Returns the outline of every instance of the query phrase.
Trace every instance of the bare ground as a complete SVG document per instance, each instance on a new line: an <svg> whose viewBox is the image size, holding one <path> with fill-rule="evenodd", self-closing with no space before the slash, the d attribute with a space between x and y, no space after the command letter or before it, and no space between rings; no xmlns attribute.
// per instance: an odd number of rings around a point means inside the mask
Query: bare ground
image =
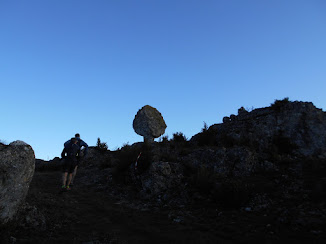
<svg viewBox="0 0 326 244"><path fill-rule="evenodd" d="M160 208L151 208L146 205L137 204L116 198L108 192L109 186L105 188L98 187L104 182L91 184L84 179L88 173L86 169L81 169L76 178L75 185L70 191L62 192L60 188L62 174L58 171L46 172L35 172L27 198L28 205L35 210L32 220L24 218L23 223L16 228L9 230L6 241L10 243L144 243L188 243L288 243L292 242L299 243L322 243L325 239L324 234L312 234L309 230L300 232L289 229L286 224L281 226L276 223L277 215L275 211L258 213L239 210L218 210L213 203L203 203L199 201L189 206L182 206L175 210L167 206Z"/></svg>

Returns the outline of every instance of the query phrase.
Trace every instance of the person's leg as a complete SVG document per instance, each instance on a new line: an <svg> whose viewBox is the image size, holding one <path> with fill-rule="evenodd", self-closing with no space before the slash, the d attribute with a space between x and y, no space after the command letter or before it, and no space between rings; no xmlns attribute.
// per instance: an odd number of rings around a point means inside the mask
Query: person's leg
<svg viewBox="0 0 326 244"><path fill-rule="evenodd" d="M75 166L75 168L72 175L71 183L73 186L74 178L75 178L78 166L79 165Z"/></svg>
<svg viewBox="0 0 326 244"><path fill-rule="evenodd" d="M70 185L72 178L72 173L69 173L68 178L67 188L69 191L70 187L69 189Z"/></svg>
<svg viewBox="0 0 326 244"><path fill-rule="evenodd" d="M66 158L63 162L62 169L62 174L63 172L62 179L62 187L63 189L66 188L67 178L68 172L69 170L68 166L68 162Z"/></svg>
<svg viewBox="0 0 326 244"><path fill-rule="evenodd" d="M66 186L66 184L68 172L64 172L62 178L63 182L62 183L62 188L65 188Z"/></svg>

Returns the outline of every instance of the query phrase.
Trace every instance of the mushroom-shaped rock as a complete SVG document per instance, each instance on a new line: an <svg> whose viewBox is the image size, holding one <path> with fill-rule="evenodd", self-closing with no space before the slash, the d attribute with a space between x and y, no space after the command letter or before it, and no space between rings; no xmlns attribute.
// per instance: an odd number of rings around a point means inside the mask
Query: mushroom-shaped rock
<svg viewBox="0 0 326 244"><path fill-rule="evenodd" d="M135 116L134 120L133 121L133 127L136 133L144 137L144 142L150 142L154 141L154 138L157 138L164 134L166 127L167 127L163 118L161 114L157 109L152 107L148 105L146 105L139 110Z"/></svg>
<svg viewBox="0 0 326 244"><path fill-rule="evenodd" d="M35 157L34 152L31 146L22 141L17 141L10 143L10 145L5 145L0 143L0 225L5 224L13 218L19 210L24 201L28 191L30 183L34 174L35 166Z"/></svg>

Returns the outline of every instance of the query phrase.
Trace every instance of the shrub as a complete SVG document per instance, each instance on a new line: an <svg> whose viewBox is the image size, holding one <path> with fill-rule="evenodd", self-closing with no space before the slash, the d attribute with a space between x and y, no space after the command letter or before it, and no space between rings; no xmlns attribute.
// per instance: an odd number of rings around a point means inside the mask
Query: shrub
<svg viewBox="0 0 326 244"><path fill-rule="evenodd" d="M246 107L245 110L249 112L251 112L256 109L252 106L250 107Z"/></svg>
<svg viewBox="0 0 326 244"><path fill-rule="evenodd" d="M271 104L271 107L273 110L278 112L281 111L282 107L283 107L289 103L290 103L289 98L287 97L281 100L275 100L273 104Z"/></svg>
<svg viewBox="0 0 326 244"><path fill-rule="evenodd" d="M139 150L130 146L131 145L126 145L121 148L121 149L117 151L116 158L118 161L118 163L116 167L119 172L126 171L133 162L134 164L139 153Z"/></svg>
<svg viewBox="0 0 326 244"><path fill-rule="evenodd" d="M113 179L118 183L126 183L126 177L128 170L132 164L135 164L138 156L139 156L140 152L142 153L139 159L138 160L138 170L140 173L146 170L149 166L151 162L152 158L151 145L146 143L143 143L141 147L137 146L131 146L127 144L124 145L120 150L116 151L116 153L115 157L118 161L116 165L113 169Z"/></svg>
<svg viewBox="0 0 326 244"><path fill-rule="evenodd" d="M173 134L173 136L172 141L175 142L180 143L187 142L187 139L185 135L181 132L177 132Z"/></svg>
<svg viewBox="0 0 326 244"><path fill-rule="evenodd" d="M209 129L206 123L205 121L202 129L200 134L198 134L198 145L201 146L212 146L216 145L216 134L217 134L215 130L211 128L212 129Z"/></svg>
<svg viewBox="0 0 326 244"><path fill-rule="evenodd" d="M169 142L168 135L166 135L161 137L160 136L159 141L161 143L165 143Z"/></svg>
<svg viewBox="0 0 326 244"><path fill-rule="evenodd" d="M100 138L98 138L97 141L96 148L100 150L106 151L108 148L108 146L106 142L101 142Z"/></svg>
<svg viewBox="0 0 326 244"><path fill-rule="evenodd" d="M208 131L208 127L206 122L204 120L204 125L201 131L203 133Z"/></svg>

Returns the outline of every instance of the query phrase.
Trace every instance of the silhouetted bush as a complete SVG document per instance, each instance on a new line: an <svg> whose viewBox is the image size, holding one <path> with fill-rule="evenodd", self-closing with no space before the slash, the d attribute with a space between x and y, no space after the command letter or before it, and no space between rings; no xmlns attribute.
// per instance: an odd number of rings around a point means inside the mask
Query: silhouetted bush
<svg viewBox="0 0 326 244"><path fill-rule="evenodd" d="M97 141L96 148L100 150L106 151L108 148L108 146L106 142L101 142L100 138L98 138Z"/></svg>
<svg viewBox="0 0 326 244"><path fill-rule="evenodd" d="M216 144L216 131L213 129L209 129L205 121L204 124L204 125L201 131L202 132L198 134L198 140L197 138L198 144L198 146L215 146Z"/></svg>
<svg viewBox="0 0 326 244"><path fill-rule="evenodd" d="M139 150L136 148L134 148L129 145L126 145L121 148L121 149L117 151L115 156L118 161L116 168L119 172L126 171L124 170L128 169L131 164L135 162L139 153Z"/></svg>
<svg viewBox="0 0 326 244"><path fill-rule="evenodd" d="M189 144L185 135L181 132L178 132L173 134L173 138L170 140L169 145L171 150L174 151L179 152L184 148L188 147Z"/></svg>
<svg viewBox="0 0 326 244"><path fill-rule="evenodd" d="M166 135L164 136L163 136L159 138L159 142L165 144L169 142L168 136Z"/></svg>
<svg viewBox="0 0 326 244"><path fill-rule="evenodd" d="M206 122L204 120L204 124L202 129L201 132L205 132L208 131L209 127L208 127Z"/></svg>
<svg viewBox="0 0 326 244"><path fill-rule="evenodd" d="M275 100L273 104L271 104L271 107L273 110L278 112L281 111L282 107L283 107L289 103L290 103L289 98L287 97L281 100Z"/></svg>
<svg viewBox="0 0 326 244"><path fill-rule="evenodd" d="M173 136L172 141L175 142L179 143L183 143L187 142L187 139L185 135L181 132L177 132L173 134Z"/></svg>
<svg viewBox="0 0 326 244"><path fill-rule="evenodd" d="M115 157L118 161L116 165L113 169L113 178L116 182L121 183L125 183L126 181L125 180L126 174L131 165L135 164L138 156L141 152L141 155L138 160L138 167L137 169L139 173L141 173L147 169L150 165L152 158L151 145L146 143L144 143L140 146L131 146L127 144L126 144L119 150L115 153Z"/></svg>

